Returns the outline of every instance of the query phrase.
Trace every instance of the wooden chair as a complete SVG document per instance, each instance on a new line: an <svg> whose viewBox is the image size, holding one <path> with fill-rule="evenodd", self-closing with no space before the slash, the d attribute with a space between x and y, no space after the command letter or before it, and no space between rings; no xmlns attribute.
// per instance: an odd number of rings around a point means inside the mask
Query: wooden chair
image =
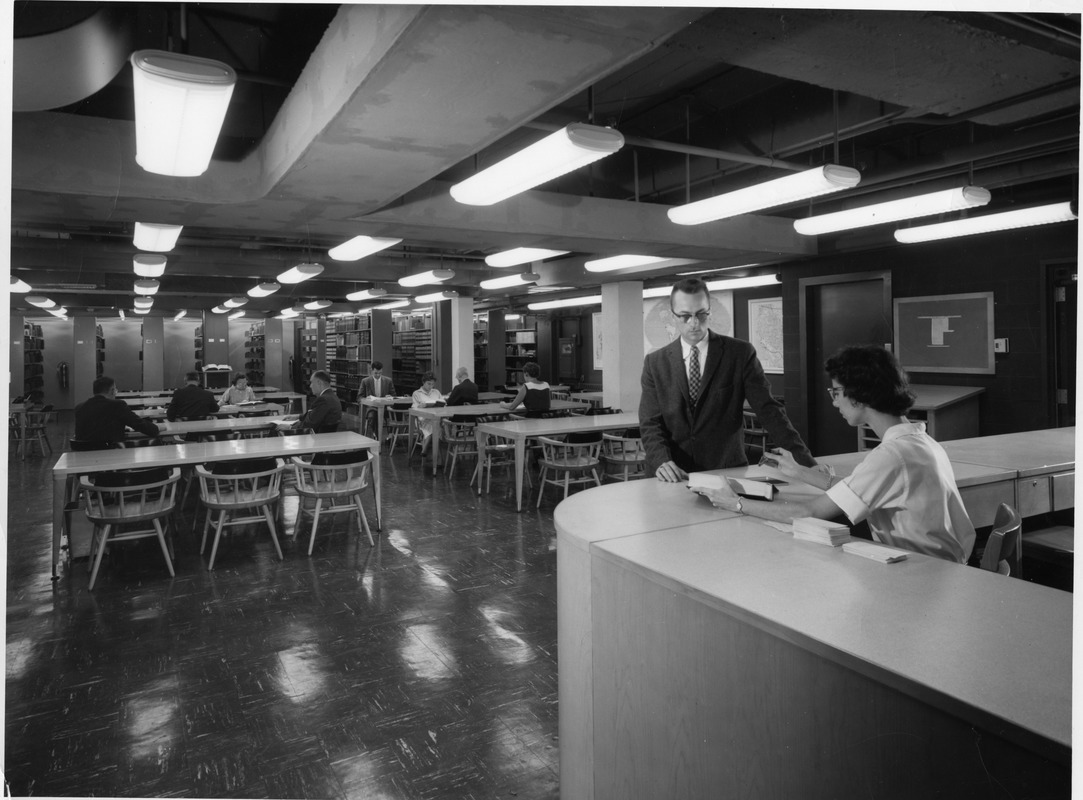
<svg viewBox="0 0 1083 800"><path fill-rule="evenodd" d="M222 532L225 528L266 521L279 559L284 558L279 544L272 507L279 500L282 472L286 464L280 459L264 458L235 461L216 462L209 465L197 464L195 470L200 483L200 499L207 510L200 550L201 555L204 550L210 525L214 524L215 534L208 569L213 568ZM238 515L245 510L252 513Z"/></svg>
<svg viewBox="0 0 1083 800"><path fill-rule="evenodd" d="M299 530L304 507L304 498L313 498L315 502L308 554L312 554L320 513L333 514L353 511L357 513L359 530L363 529L370 545L375 546L362 502L362 492L370 486L371 456L366 450L317 454L310 460L294 456L291 461L296 482L297 492L301 499L295 528ZM337 504L335 500L346 500L345 504Z"/></svg>
<svg viewBox="0 0 1083 800"><path fill-rule="evenodd" d="M445 463L445 473L450 476L454 474L456 462L461 457L478 457L476 433L476 417L465 415L455 415L440 420L442 431L442 436L447 447L447 453Z"/></svg>
<svg viewBox="0 0 1083 800"><path fill-rule="evenodd" d="M16 420L12 430L14 434L13 442L20 451L24 461L31 445L37 443L42 456L45 457L45 450L47 446L50 455L54 452L47 435L47 425L52 406L45 406L41 410L25 412L25 419L23 425L20 429Z"/></svg>
<svg viewBox="0 0 1083 800"><path fill-rule="evenodd" d="M749 463L754 464L774 445L769 443L768 432L761 425L755 413L751 411L743 411L743 442Z"/></svg>
<svg viewBox="0 0 1083 800"><path fill-rule="evenodd" d="M171 555L171 546L167 542L162 520L172 514L176 504L176 485L180 478L180 468L162 468L105 472L82 476L78 485L84 499L86 516L95 527L91 544L89 589L93 590L106 547L113 543L151 537L158 539L170 576L175 576ZM122 530L131 525L142 525L135 530Z"/></svg>
<svg viewBox="0 0 1083 800"><path fill-rule="evenodd" d="M489 433L484 451L478 455L477 463L474 473L471 478L470 485L477 479L478 483L478 494L481 494L483 480L486 486L485 493L489 493L491 489L491 483L492 471L494 467L507 467L514 470L515 466L515 448L513 440ZM475 419L475 425L490 422L495 422L509 419L509 414L493 414L480 416ZM524 468L524 473L528 486L533 487L529 469Z"/></svg>
<svg viewBox="0 0 1083 800"><path fill-rule="evenodd" d="M601 485L597 470L600 464L599 456L602 439L600 431L594 441L562 441L542 436L536 438L542 447L541 472L537 503L539 508L546 484L563 487L566 500L570 486L592 484L597 486Z"/></svg>
<svg viewBox="0 0 1083 800"><path fill-rule="evenodd" d="M980 569L1022 578L1022 554L1021 519L1017 511L1006 503L1001 503L994 518L993 527L985 546L980 563Z"/></svg>
<svg viewBox="0 0 1083 800"><path fill-rule="evenodd" d="M389 455L392 454L399 438L404 437L408 438L410 421L409 413L410 403L392 404L384 410L386 414L384 431L385 437L390 439Z"/></svg>
<svg viewBox="0 0 1083 800"><path fill-rule="evenodd" d="M601 461L605 464L604 476L613 480L626 481L645 477L645 451L638 429L631 429L620 433L604 433L602 439Z"/></svg>

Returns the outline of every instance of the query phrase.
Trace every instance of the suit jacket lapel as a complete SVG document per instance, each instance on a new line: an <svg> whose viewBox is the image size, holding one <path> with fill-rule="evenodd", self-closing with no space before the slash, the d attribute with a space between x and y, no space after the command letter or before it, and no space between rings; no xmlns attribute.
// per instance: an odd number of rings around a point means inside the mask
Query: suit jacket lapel
<svg viewBox="0 0 1083 800"><path fill-rule="evenodd" d="M713 376L722 360L724 343L721 336L712 331L708 333L708 351L706 363L703 370L701 378L701 395L705 392L706 388Z"/></svg>
<svg viewBox="0 0 1083 800"><path fill-rule="evenodd" d="M676 383L680 388L686 409L691 409L691 401L687 373L683 358L683 346L679 336L669 347L667 358L669 368L675 376Z"/></svg>

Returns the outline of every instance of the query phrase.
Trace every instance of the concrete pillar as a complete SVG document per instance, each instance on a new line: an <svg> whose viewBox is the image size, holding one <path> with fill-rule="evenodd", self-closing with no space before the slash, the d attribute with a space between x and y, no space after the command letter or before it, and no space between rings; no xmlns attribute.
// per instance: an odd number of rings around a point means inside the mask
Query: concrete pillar
<svg viewBox="0 0 1083 800"><path fill-rule="evenodd" d="M451 313L451 320L450 375L450 380L445 386L441 386L441 391L447 393L455 386L454 376L456 371L460 366L465 367L469 370L472 379L475 379L473 323L473 297L460 297L445 302L450 305Z"/></svg>
<svg viewBox="0 0 1083 800"><path fill-rule="evenodd" d="M142 390L160 390L164 388L164 318L159 316L148 316L143 317L142 324L142 365L143 369Z"/></svg>
<svg viewBox="0 0 1083 800"><path fill-rule="evenodd" d="M644 355L643 342L643 284L640 280L602 284L602 348L603 402L605 406L630 411L638 410L640 394L640 379Z"/></svg>

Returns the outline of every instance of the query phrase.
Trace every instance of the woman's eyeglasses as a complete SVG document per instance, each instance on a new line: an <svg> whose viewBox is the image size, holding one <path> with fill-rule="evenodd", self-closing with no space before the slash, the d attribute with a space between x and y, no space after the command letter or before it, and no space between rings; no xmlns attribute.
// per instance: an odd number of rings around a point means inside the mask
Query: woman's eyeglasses
<svg viewBox="0 0 1083 800"><path fill-rule="evenodd" d="M828 387L827 392L830 398L833 400L837 399L844 391L844 387Z"/></svg>

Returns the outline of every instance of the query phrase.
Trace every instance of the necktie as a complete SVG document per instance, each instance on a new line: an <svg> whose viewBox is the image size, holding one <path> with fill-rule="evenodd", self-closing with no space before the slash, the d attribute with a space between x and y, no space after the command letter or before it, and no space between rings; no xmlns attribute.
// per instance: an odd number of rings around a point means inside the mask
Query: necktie
<svg viewBox="0 0 1083 800"><path fill-rule="evenodd" d="M375 387L375 397L382 397L382 381L378 378L374 379Z"/></svg>
<svg viewBox="0 0 1083 800"><path fill-rule="evenodd" d="M689 372L688 380L689 382L689 392L693 407L697 402L700 389L700 380L701 376L700 372L699 355L698 347L692 347L690 355Z"/></svg>

